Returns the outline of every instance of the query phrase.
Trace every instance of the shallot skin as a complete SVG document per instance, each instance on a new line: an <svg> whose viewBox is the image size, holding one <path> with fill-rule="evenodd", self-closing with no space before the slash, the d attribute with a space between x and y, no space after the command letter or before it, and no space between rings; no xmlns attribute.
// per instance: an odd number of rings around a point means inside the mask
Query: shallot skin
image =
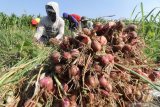
<svg viewBox="0 0 160 107"><path fill-rule="evenodd" d="M93 40L91 44L91 48L92 48L94 52L100 51L102 48L101 44L96 40Z"/></svg>
<svg viewBox="0 0 160 107"><path fill-rule="evenodd" d="M45 77L43 78L38 82L40 83L40 87L45 88L47 91L52 92L53 92L54 88L54 84L52 78L48 76L49 77Z"/></svg>
<svg viewBox="0 0 160 107"><path fill-rule="evenodd" d="M78 67L76 65L72 65L69 70L69 74L72 76L76 76L80 71Z"/></svg>
<svg viewBox="0 0 160 107"><path fill-rule="evenodd" d="M59 52L54 52L52 55L53 62L55 63L59 63L60 62L60 58L61 56Z"/></svg>

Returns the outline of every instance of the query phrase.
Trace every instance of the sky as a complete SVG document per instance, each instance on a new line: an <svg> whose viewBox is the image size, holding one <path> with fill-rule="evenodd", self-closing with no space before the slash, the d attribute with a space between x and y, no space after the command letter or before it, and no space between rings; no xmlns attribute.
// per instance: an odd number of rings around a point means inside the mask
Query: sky
<svg viewBox="0 0 160 107"><path fill-rule="evenodd" d="M160 7L160 0L0 0L0 12L3 12L9 15L13 13L19 16L23 14L36 15L40 14L42 16L46 15L45 6L46 3L50 1L54 1L58 3L59 5L60 11L60 15L61 17L63 12L71 13L75 13L80 15L81 16L85 16L91 18L96 18L111 15L117 15L113 17L117 19L122 18L129 18L135 6L137 6L135 14L136 12L137 14L140 10L140 3L143 2L144 9L145 13L149 12L150 11L155 7Z"/></svg>

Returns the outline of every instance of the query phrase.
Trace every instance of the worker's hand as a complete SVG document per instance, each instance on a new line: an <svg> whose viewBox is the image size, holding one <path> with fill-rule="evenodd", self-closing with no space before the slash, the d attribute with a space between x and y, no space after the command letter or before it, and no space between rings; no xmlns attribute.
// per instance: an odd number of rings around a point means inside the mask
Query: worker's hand
<svg viewBox="0 0 160 107"><path fill-rule="evenodd" d="M38 44L38 40L34 37L33 38L33 43Z"/></svg>
<svg viewBox="0 0 160 107"><path fill-rule="evenodd" d="M49 41L49 43L55 45L59 45L60 44L60 40L59 40L55 38L50 38Z"/></svg>
<svg viewBox="0 0 160 107"><path fill-rule="evenodd" d="M42 41L38 40L34 37L33 39L33 43L37 45L38 46L43 46L44 45Z"/></svg>
<svg viewBox="0 0 160 107"><path fill-rule="evenodd" d="M34 36L33 38L33 42L37 42L37 40Z"/></svg>

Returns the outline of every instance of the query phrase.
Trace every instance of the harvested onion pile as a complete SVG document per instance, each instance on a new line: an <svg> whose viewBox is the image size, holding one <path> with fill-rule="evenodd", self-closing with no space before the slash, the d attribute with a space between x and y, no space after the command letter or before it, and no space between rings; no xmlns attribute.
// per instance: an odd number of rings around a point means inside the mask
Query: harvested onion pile
<svg viewBox="0 0 160 107"><path fill-rule="evenodd" d="M34 105L32 100L39 102L43 105L47 105L50 100L50 106L61 107L77 107L81 106L86 107L115 107L117 106L126 107L130 104L138 102L149 102L151 99L150 93L150 89L147 83L143 81L140 77L130 72L122 66L124 66L135 71L142 76L149 80L154 81L160 77L158 73L148 66L138 66L141 65L147 65L144 54L143 55L142 50L144 43L141 41L136 32L137 27L135 25L131 25L125 26L124 22L118 21L120 22L108 22L107 24L103 25L99 23L95 24L94 30L90 30L85 28L80 32L78 36L74 38L68 37L64 37L64 40L61 42L59 51L54 51L50 57L49 64L45 66L44 73L46 70L47 75L39 80L40 88L41 90L38 95L39 95L38 99L26 100L25 105L30 104Z"/></svg>

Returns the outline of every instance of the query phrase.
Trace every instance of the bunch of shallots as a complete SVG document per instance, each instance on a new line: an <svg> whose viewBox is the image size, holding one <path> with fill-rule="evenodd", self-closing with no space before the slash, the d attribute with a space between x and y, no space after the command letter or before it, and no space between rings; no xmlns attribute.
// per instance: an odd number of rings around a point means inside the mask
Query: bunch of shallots
<svg viewBox="0 0 160 107"><path fill-rule="evenodd" d="M99 23L96 23L93 30L90 30L86 28L83 28L82 32L80 32L76 38L68 37L64 37L63 41L61 42L59 50L53 52L50 57L49 63L50 64L46 65L48 75L41 79L39 81L41 89L46 91L45 97L41 96L43 100L47 99L50 94L52 95L53 102L56 102L56 107L67 107L90 106L116 106L114 105L123 106L127 106L127 104L134 102L147 102L151 100L149 94L149 88L148 84L142 81L140 77L136 75L131 73L126 69L117 65L121 65L127 67L141 75L149 80L155 81L158 78L160 78L160 74L149 67L135 67L139 65L146 64L145 56L141 53L143 48L141 41L136 32L137 26L132 24L126 26L123 22L120 21L116 22L109 22L103 25Z"/></svg>

